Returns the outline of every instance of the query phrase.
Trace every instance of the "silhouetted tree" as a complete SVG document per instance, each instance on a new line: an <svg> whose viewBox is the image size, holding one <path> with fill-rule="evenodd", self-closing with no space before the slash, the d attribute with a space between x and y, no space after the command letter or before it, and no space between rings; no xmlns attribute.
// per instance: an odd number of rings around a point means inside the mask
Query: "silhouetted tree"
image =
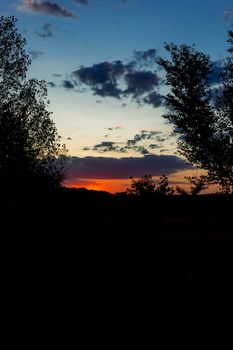
<svg viewBox="0 0 233 350"><path fill-rule="evenodd" d="M169 187L168 179L167 176L163 175L161 176L157 187L151 175L145 175L140 179L134 179L131 175L130 178L132 181L130 187L126 189L126 193L128 194L132 194L140 196L151 195L151 194L166 195L170 195L174 194L174 191L172 187Z"/></svg>
<svg viewBox="0 0 233 350"><path fill-rule="evenodd" d="M207 177L208 176L202 175L200 176L189 176L185 177L189 182L192 186L191 185L190 191L191 195L197 195L204 190L208 188L208 185L209 181Z"/></svg>
<svg viewBox="0 0 233 350"><path fill-rule="evenodd" d="M170 54L171 60L160 59L158 62L166 71L166 83L171 87L171 91L165 98L168 109L164 117L174 124L174 129L175 133L179 134L178 143L178 149L181 155L185 156L189 162L200 168L206 170L210 181L216 181L222 186L232 191L233 187L233 142L232 144L233 133L233 32L230 30L229 35L230 50L229 48L230 57L226 60L223 73L219 77L220 85L218 90L212 83L211 74L213 73L214 65L209 56L203 53L199 52L193 47L185 45L165 44L165 48Z"/></svg>
<svg viewBox="0 0 233 350"><path fill-rule="evenodd" d="M151 175L146 175L139 179L135 179L131 176L130 175L131 182L132 180L130 187L126 189L126 193L128 194L132 194L136 195L141 196L147 195L155 192L156 188L156 186L153 180Z"/></svg>
<svg viewBox="0 0 233 350"><path fill-rule="evenodd" d="M174 190L173 188L169 186L168 177L166 175L162 175L160 178L160 180L156 189L156 193L158 193L162 195L173 195L175 191Z"/></svg>
<svg viewBox="0 0 233 350"><path fill-rule="evenodd" d="M15 17L5 17L1 16L0 19L0 180L1 186L15 186L19 188L23 188L36 185L45 188L53 186L59 186L63 177L63 162L58 159L60 146L59 137L54 123L50 118L50 113L47 109L49 101L47 101L47 90L45 82L34 79L27 79L26 75L28 68L31 63L25 49L26 41L17 31Z"/></svg>

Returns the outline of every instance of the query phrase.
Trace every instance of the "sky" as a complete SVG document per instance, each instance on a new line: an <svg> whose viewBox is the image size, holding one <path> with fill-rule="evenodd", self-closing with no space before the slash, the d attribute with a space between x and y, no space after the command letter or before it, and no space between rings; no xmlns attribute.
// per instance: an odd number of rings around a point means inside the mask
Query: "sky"
<svg viewBox="0 0 233 350"><path fill-rule="evenodd" d="M83 187L113 192L124 191L130 182L129 177L140 177L148 173L156 179L165 173L174 184L185 184L184 176L191 173L197 174L177 152L176 138L172 132L173 128L162 117L165 111L163 96L168 90L164 83L164 73L155 62L160 57L168 57L164 47L164 42L184 43L190 45L194 44L197 49L210 55L216 66L225 57L227 33L233 21L233 1L227 0L68 0L0 0L0 15L6 16L14 15L18 18L17 27L27 41L27 51L32 60L28 74L29 78L36 77L47 82L52 117L62 138L68 149L69 162L67 167L65 185L72 187Z"/></svg>

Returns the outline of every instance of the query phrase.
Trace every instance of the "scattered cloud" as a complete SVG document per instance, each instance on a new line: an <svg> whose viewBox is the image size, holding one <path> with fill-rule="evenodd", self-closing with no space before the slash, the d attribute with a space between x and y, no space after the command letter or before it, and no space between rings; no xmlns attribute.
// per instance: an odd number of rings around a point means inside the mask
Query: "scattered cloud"
<svg viewBox="0 0 233 350"><path fill-rule="evenodd" d="M127 145L134 145L139 142L143 140L153 140L153 139L157 141L161 142L160 140L162 133L161 131L153 130L141 130L140 134L136 134L133 139L127 141ZM163 142L165 140L164 138Z"/></svg>
<svg viewBox="0 0 233 350"><path fill-rule="evenodd" d="M155 61L157 54L155 48L143 51L134 51L134 59L126 63L120 60L111 62L107 61L101 62L88 67L81 66L76 70L71 73L71 79L73 80L73 84L83 86L90 89L93 94L103 98L110 97L117 99L130 98L139 105L149 104L155 107L159 107L163 105L163 97L159 94L158 89L161 83L162 82L155 69Z"/></svg>
<svg viewBox="0 0 233 350"><path fill-rule="evenodd" d="M68 166L67 175L70 178L103 179L126 179L130 176L136 177L140 177L146 174L150 174L153 176L158 176L162 174L170 175L172 173L186 169L192 169L191 165L187 165L185 161L176 156L166 155L146 155L142 157L127 157L123 158L97 157L86 157L82 158L76 157L70 157Z"/></svg>
<svg viewBox="0 0 233 350"><path fill-rule="evenodd" d="M119 125L116 125L116 126L105 128L106 130L111 131L115 130L119 130L123 129L123 126Z"/></svg>
<svg viewBox="0 0 233 350"><path fill-rule="evenodd" d="M149 50L141 51L134 51L134 54L135 60L139 66L150 66L154 64L158 58L156 49L147 49Z"/></svg>
<svg viewBox="0 0 233 350"><path fill-rule="evenodd" d="M40 37L44 39L47 39L53 37L53 34L51 29L52 25L49 23L44 23L42 30L42 32L36 32L36 34Z"/></svg>
<svg viewBox="0 0 233 350"><path fill-rule="evenodd" d="M159 85L159 78L157 74L150 71L132 71L134 72L127 73L125 76L125 81L127 86L127 90L123 92L127 95L130 94L134 97L133 98L137 99L144 94L144 93L153 91L154 87Z"/></svg>
<svg viewBox="0 0 233 350"><path fill-rule="evenodd" d="M56 87L56 84L54 82L50 81L51 82L47 82L47 85L52 88Z"/></svg>
<svg viewBox="0 0 233 350"><path fill-rule="evenodd" d="M92 148L88 147L82 149L88 151L90 150L95 151L102 153L111 152L124 153L128 153L129 151L133 151L142 154L142 155L151 154L151 151L157 149L164 147L162 143L166 140L166 138L161 131L153 130L142 130L131 139L126 140L128 141L123 142L103 141L93 146ZM119 126L107 128L108 132L122 128ZM147 142L151 140L156 141L156 144L150 144ZM147 141L143 143L145 144L140 144L142 141ZM105 138L109 136L110 135L105 135Z"/></svg>
<svg viewBox="0 0 233 350"><path fill-rule="evenodd" d="M110 152L114 151L115 152L125 153L128 151L123 147L122 147L117 143L109 141L103 141L99 144L94 145L93 149L94 151L105 152Z"/></svg>
<svg viewBox="0 0 233 350"><path fill-rule="evenodd" d="M164 101L164 97L156 91L152 91L154 92L150 93L145 97L144 97L143 101L144 103L152 105L155 108L160 107L162 106Z"/></svg>
<svg viewBox="0 0 233 350"><path fill-rule="evenodd" d="M73 83L69 80L64 80L62 81L62 85L65 89L69 90L73 90L75 87Z"/></svg>
<svg viewBox="0 0 233 350"><path fill-rule="evenodd" d="M74 12L71 11L60 5L55 2L48 1L42 0L23 0L21 4L19 6L19 10L24 11L30 11L36 13L45 15L62 17L69 18L74 18L75 16Z"/></svg>
<svg viewBox="0 0 233 350"><path fill-rule="evenodd" d="M39 50L30 50L29 52L29 56L30 55L32 60L34 60L40 58L43 54L43 52Z"/></svg>
<svg viewBox="0 0 233 350"><path fill-rule="evenodd" d="M161 148L161 146L157 144L151 144L147 147L150 149L154 149L152 150L157 149Z"/></svg>

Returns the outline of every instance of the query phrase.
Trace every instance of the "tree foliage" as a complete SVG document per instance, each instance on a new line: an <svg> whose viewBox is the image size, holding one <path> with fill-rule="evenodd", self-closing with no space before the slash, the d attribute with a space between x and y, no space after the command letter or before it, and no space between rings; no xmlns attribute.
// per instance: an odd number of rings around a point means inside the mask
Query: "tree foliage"
<svg viewBox="0 0 233 350"><path fill-rule="evenodd" d="M163 175L160 178L160 180L157 186L153 179L151 175L144 175L143 177L139 179L134 179L131 175L130 180L131 178L131 183L130 187L126 189L126 193L135 195L140 196L147 196L153 194L162 195L162 196L166 195L170 195L174 194L174 191L172 187L169 187L168 179L167 176Z"/></svg>
<svg viewBox="0 0 233 350"><path fill-rule="evenodd" d="M27 79L27 71L31 62L25 50L26 42L18 32L16 26L16 19L13 17L2 17L0 19L0 179L1 185L6 185L19 187L25 187L39 185L43 187L59 186L63 176L63 165L58 159L60 146L59 137L54 123L50 117L51 113L48 111L47 90L45 82L34 79Z"/></svg>
<svg viewBox="0 0 233 350"><path fill-rule="evenodd" d="M220 85L216 91L216 87L211 82L211 74L213 73L214 65L209 56L203 53L199 52L193 47L185 45L165 44L166 49L170 55L170 60L161 59L157 62L165 69L166 75L166 82L170 87L170 92L165 98L167 109L167 113L163 116L174 125L174 131L179 135L178 140L178 149L180 154L186 157L188 161L198 167L207 171L208 177L211 182L215 181L232 192L233 186L233 81L233 32L229 31L229 38L230 48L228 51L230 55L226 60L223 72L219 75Z"/></svg>
<svg viewBox="0 0 233 350"><path fill-rule="evenodd" d="M130 175L131 183L130 187L126 189L126 191L128 194L132 194L136 195L141 196L147 195L155 192L156 186L153 180L151 175L146 175L139 179L135 179L131 176Z"/></svg>

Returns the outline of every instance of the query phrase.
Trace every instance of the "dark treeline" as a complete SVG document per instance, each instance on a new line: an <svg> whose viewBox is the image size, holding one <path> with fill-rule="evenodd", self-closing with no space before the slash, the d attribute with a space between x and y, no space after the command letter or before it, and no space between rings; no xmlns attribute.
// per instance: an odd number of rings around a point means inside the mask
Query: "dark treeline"
<svg viewBox="0 0 233 350"><path fill-rule="evenodd" d="M131 345L139 343L145 346L152 341L155 346L165 350L175 346L182 348L218 348L227 349L230 343L232 300L232 232L231 221L232 196L205 195L201 196L164 196L159 198L124 195L113 195L103 192L64 188L49 194L29 193L23 196L9 193L1 196L1 244L2 316L4 321L3 334L7 334L10 338L20 336L34 338L33 348L41 348L40 342L53 337L53 344L61 345L61 339L73 349L77 347L81 341L106 343L110 346L124 341Z"/></svg>

